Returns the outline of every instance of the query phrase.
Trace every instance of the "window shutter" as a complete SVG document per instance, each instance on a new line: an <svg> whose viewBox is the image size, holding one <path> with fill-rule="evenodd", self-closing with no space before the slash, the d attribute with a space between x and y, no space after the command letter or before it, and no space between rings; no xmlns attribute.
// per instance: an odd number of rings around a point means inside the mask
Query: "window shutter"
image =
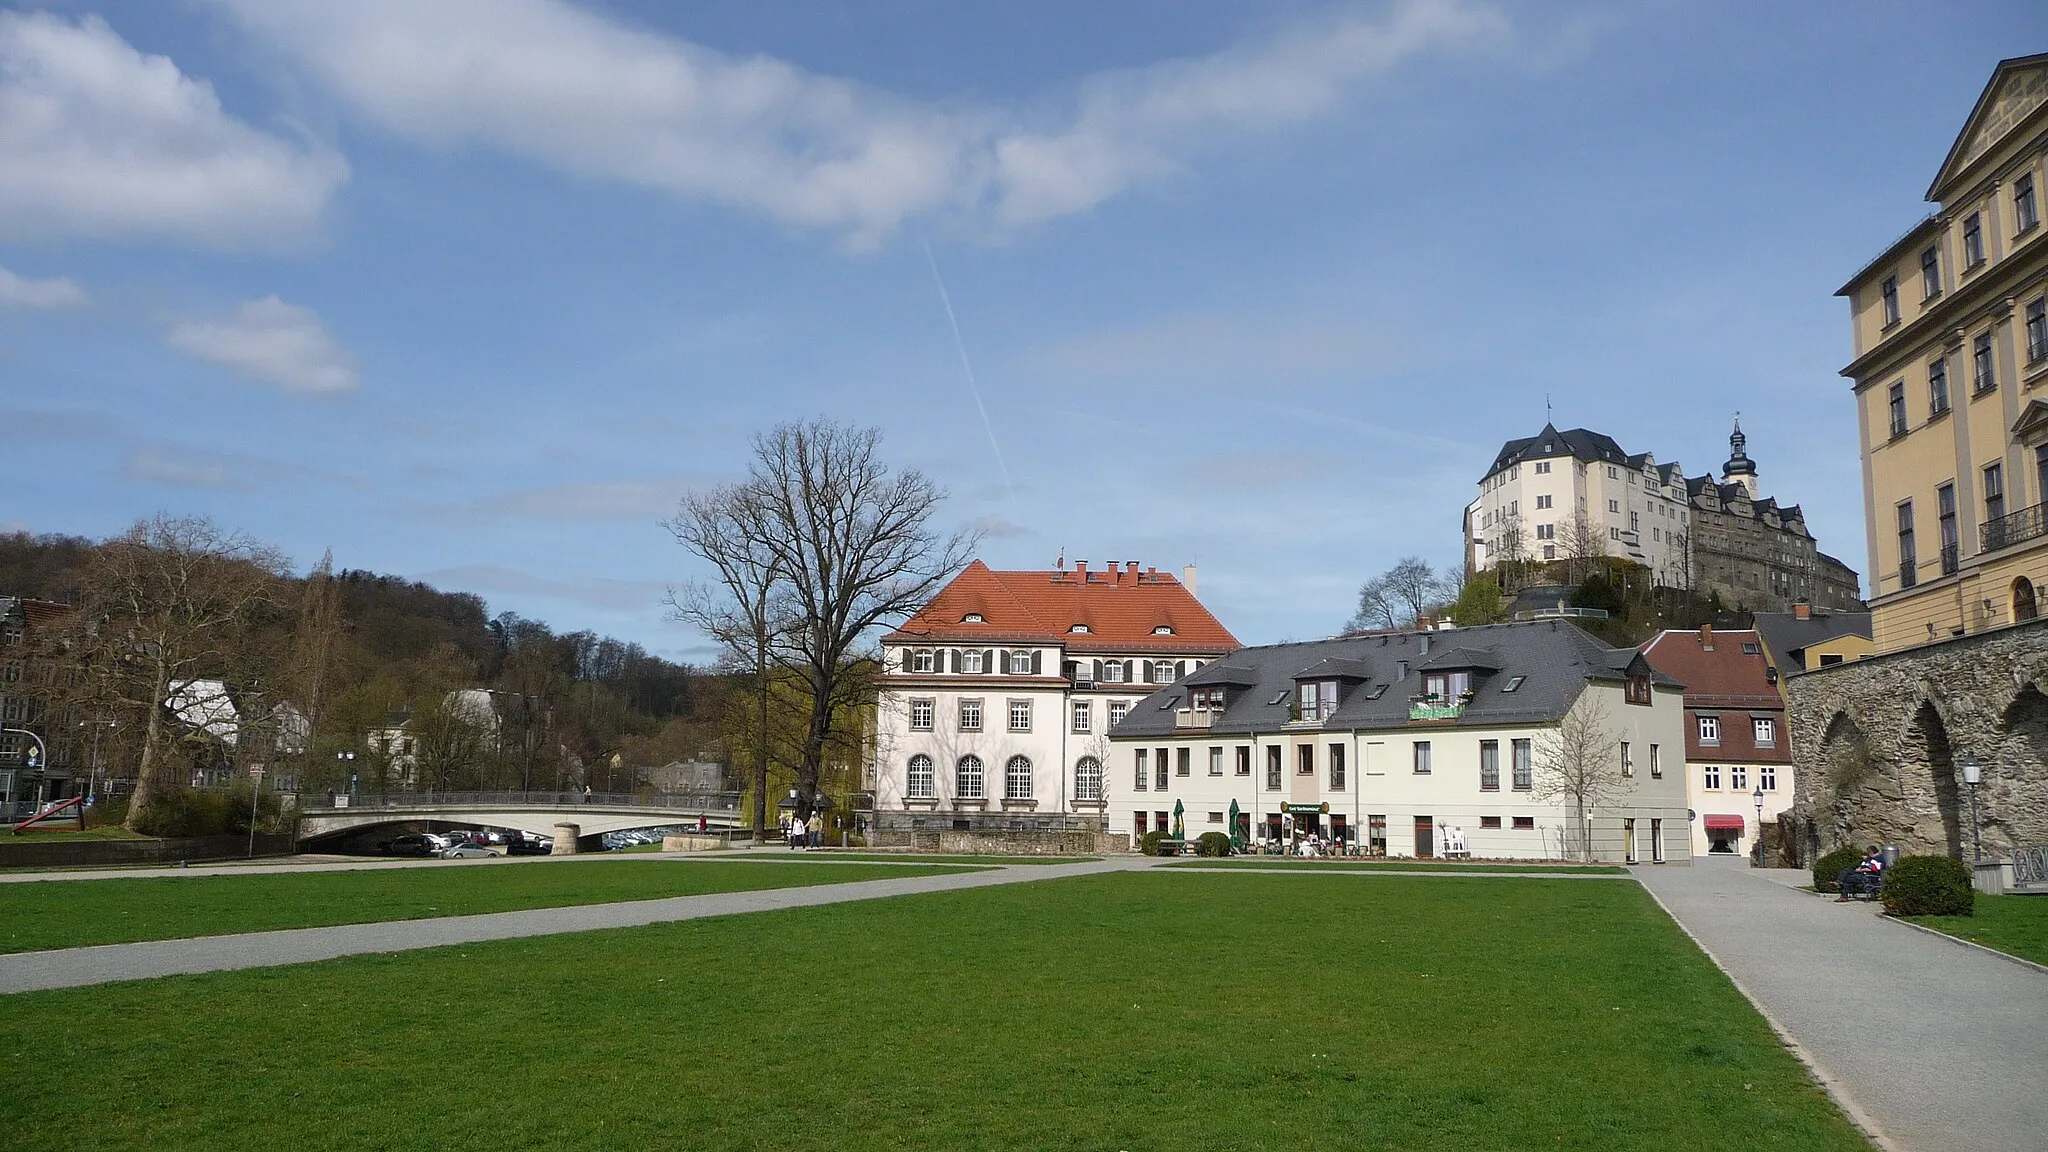
<svg viewBox="0 0 2048 1152"><path fill-rule="evenodd" d="M1000 673L1007 675L1009 672L1009 652L1001 649L998 653L998 663L995 670Z"/></svg>
<svg viewBox="0 0 2048 1152"><path fill-rule="evenodd" d="M949 657L950 671L954 673L959 673L961 669L961 656L959 650L949 650Z"/></svg>
<svg viewBox="0 0 2048 1152"><path fill-rule="evenodd" d="M1042 674L1042 651L1035 650L1032 654L1031 665L1033 675Z"/></svg>
<svg viewBox="0 0 2048 1152"><path fill-rule="evenodd" d="M1123 662L1125 678L1127 682L1135 682L1135 665L1133 661L1127 660Z"/></svg>
<svg viewBox="0 0 2048 1152"><path fill-rule="evenodd" d="M1180 661L1175 664L1175 678L1178 679L1186 675L1186 661Z"/></svg>
<svg viewBox="0 0 2048 1152"><path fill-rule="evenodd" d="M1095 681L1100 682L1103 677L1103 662L1097 658L1092 664L1093 670L1093 674L1091 678Z"/></svg>
<svg viewBox="0 0 2048 1152"><path fill-rule="evenodd" d="M985 650L983 654L983 674L995 674L1000 672L1001 668L995 663L997 653L991 650Z"/></svg>
<svg viewBox="0 0 2048 1152"><path fill-rule="evenodd" d="M911 649L905 648L900 651L900 668L902 672L907 672L911 671L913 654Z"/></svg>

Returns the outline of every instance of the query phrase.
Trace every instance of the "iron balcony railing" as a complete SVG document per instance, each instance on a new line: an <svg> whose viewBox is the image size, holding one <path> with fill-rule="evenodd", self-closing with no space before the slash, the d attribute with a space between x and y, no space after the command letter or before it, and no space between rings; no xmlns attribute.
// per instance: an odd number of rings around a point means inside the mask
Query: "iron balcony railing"
<svg viewBox="0 0 2048 1152"><path fill-rule="evenodd" d="M1462 699L1447 700L1433 697L1410 698L1409 719L1413 721L1437 721L1458 719L1461 715L1466 702Z"/></svg>
<svg viewBox="0 0 2048 1152"><path fill-rule="evenodd" d="M1987 553L2048 534L2048 504L2037 504L1987 521L1980 528L1981 549Z"/></svg>
<svg viewBox="0 0 2048 1152"><path fill-rule="evenodd" d="M1909 589L1917 585L1917 561L1910 558L1901 562L1899 569L1899 581L1902 589Z"/></svg>
<svg viewBox="0 0 2048 1152"><path fill-rule="evenodd" d="M376 809L416 808L426 806L496 806L503 805L572 807L582 805L643 808L672 811L737 811L740 792L691 793L591 793L569 790L539 792L512 791L482 792L391 791L379 794L301 793L299 807L305 810Z"/></svg>
<svg viewBox="0 0 2048 1152"><path fill-rule="evenodd" d="M1958 544L1947 544L1942 547L1940 553L1941 572L1945 576L1955 574L1959 569L1960 552Z"/></svg>

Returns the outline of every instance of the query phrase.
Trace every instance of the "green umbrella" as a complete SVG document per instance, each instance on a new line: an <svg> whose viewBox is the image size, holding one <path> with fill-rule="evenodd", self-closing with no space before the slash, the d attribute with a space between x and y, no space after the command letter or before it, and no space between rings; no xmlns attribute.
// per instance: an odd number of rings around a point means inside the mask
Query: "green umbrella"
<svg viewBox="0 0 2048 1152"><path fill-rule="evenodd" d="M1229 806L1230 835L1233 845L1242 848L1244 839L1239 831L1240 823L1240 807L1237 800L1233 798Z"/></svg>
<svg viewBox="0 0 2048 1152"><path fill-rule="evenodd" d="M1184 824L1184 809L1183 802L1177 799L1173 810L1172 833L1173 839L1185 839Z"/></svg>

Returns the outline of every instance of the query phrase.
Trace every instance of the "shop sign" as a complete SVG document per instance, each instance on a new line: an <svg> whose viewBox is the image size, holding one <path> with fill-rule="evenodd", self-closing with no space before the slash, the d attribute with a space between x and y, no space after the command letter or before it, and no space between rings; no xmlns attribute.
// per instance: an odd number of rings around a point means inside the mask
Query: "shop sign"
<svg viewBox="0 0 2048 1152"><path fill-rule="evenodd" d="M1329 810L1329 803L1314 804L1288 803L1283 806L1283 811L1289 814L1327 814Z"/></svg>

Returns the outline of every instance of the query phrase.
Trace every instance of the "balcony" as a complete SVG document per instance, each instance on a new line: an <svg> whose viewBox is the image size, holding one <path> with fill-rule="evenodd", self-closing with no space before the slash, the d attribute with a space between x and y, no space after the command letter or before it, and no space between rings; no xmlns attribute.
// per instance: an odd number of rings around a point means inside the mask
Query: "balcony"
<svg viewBox="0 0 2048 1152"><path fill-rule="evenodd" d="M1980 542L1983 551L1990 552L2048 534L2048 504L2038 504L1986 521L1980 528Z"/></svg>
<svg viewBox="0 0 2048 1152"><path fill-rule="evenodd" d="M1960 556L1958 544L1951 543L1943 545L1940 551L1940 562L1942 575L1946 576L1955 574L1959 569Z"/></svg>
<svg viewBox="0 0 2048 1152"><path fill-rule="evenodd" d="M1459 718L1469 698L1463 697L1447 699L1441 697L1420 696L1410 698L1409 721L1451 721Z"/></svg>
<svg viewBox="0 0 2048 1152"><path fill-rule="evenodd" d="M1914 559L1908 558L1899 565L1899 577L1901 590L1913 588L1917 585L1917 563Z"/></svg>

